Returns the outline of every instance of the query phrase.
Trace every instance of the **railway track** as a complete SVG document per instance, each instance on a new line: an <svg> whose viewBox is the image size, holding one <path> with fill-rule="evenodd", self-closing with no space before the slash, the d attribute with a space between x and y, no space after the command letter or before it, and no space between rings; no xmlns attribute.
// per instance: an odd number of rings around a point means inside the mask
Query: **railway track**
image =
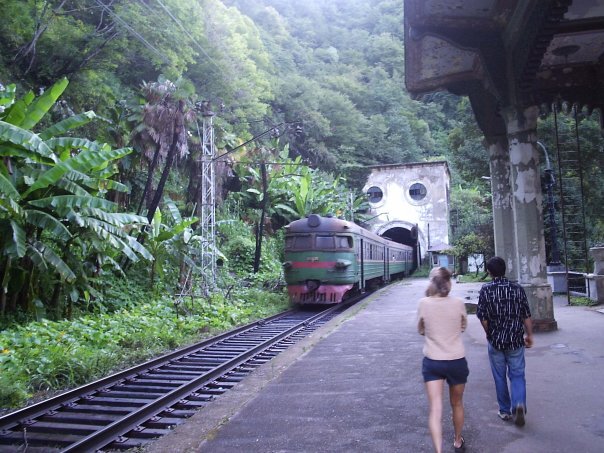
<svg viewBox="0 0 604 453"><path fill-rule="evenodd" d="M319 312L291 311L242 327L205 341L171 353L44 401L0 417L0 452L92 452L100 450L123 450L141 446L167 433L175 426L182 423L199 409L232 387L255 369L349 307L352 301Z"/></svg>

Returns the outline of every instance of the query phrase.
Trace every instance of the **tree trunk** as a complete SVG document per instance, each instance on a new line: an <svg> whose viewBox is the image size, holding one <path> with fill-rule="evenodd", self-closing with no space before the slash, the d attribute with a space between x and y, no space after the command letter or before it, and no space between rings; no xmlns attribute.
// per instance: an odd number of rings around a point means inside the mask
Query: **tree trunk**
<svg viewBox="0 0 604 453"><path fill-rule="evenodd" d="M4 317L6 309L6 304L8 288L8 274L10 270L11 263L12 261L10 257L6 259L2 280L2 285L0 289L0 317Z"/></svg>
<svg viewBox="0 0 604 453"><path fill-rule="evenodd" d="M260 218L259 223L256 229L256 245L253 272L258 273L260 266L262 242L264 230L264 223L266 214L268 193L268 185L266 169L266 164L261 162L261 170L262 186L263 196L261 204L261 214Z"/></svg>
<svg viewBox="0 0 604 453"><path fill-rule="evenodd" d="M148 168L148 174L144 190L141 196L141 199L137 210L137 214L140 215L142 210L143 205L145 202L151 189L153 177L158 160L159 160L160 148L161 145L158 143L157 147L154 154L153 158Z"/></svg>
<svg viewBox="0 0 604 453"><path fill-rule="evenodd" d="M174 127L172 143L167 154L165 163L160 180L152 201L149 207L147 216L149 223L151 223L156 210L158 208L171 167L177 152L178 146L178 140L179 134L184 125L184 101L180 101L175 115L174 122Z"/></svg>

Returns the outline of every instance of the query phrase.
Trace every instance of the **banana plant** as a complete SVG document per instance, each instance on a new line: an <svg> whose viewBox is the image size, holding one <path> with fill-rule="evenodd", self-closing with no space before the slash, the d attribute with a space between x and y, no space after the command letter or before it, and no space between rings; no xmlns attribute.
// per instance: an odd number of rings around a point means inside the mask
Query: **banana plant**
<svg viewBox="0 0 604 453"><path fill-rule="evenodd" d="M150 282L153 286L156 274L162 273L162 258L167 255L171 255L178 259L182 265L183 261L191 267L195 264L191 259L187 259L189 254L190 248L201 240L199 236L195 234L191 226L200 220L195 217L191 217L183 219L178 209L172 200L168 200L164 203L170 215L169 223L162 223L162 213L160 209L156 210L147 233L147 241L145 242L153 258L150 275Z"/></svg>
<svg viewBox="0 0 604 453"><path fill-rule="evenodd" d="M68 136L72 130L88 123L97 117L92 111L69 117L43 128L37 127L67 87L68 81L63 78L37 98L31 91L19 99L15 99L15 87L11 85L0 94L0 167L0 280L2 284L0 295L0 313L4 314L9 300L13 310L18 300L24 309L35 299L44 300L48 305L56 307L62 290L68 289L72 301L87 289L74 284L79 280L72 263L80 263L94 256L115 256L122 253L135 261L142 257L152 260L152 255L134 238L133 231L148 223L144 217L118 212L118 206L104 198L108 190L127 191L125 186L111 179L115 172L114 162L129 154L130 148L111 149L109 145L86 139ZM98 264L106 260L96 259L97 265L94 272L99 272ZM85 272L85 268L79 267L77 272Z"/></svg>

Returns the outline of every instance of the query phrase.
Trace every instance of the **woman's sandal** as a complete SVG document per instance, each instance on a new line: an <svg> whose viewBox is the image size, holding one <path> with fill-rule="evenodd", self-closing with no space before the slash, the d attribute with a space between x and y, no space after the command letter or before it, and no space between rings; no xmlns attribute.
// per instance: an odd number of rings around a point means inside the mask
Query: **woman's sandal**
<svg viewBox="0 0 604 453"><path fill-rule="evenodd" d="M459 447L455 446L455 440L453 444L455 452L456 453L461 453L465 452L465 441L462 435L461 438L461 444Z"/></svg>

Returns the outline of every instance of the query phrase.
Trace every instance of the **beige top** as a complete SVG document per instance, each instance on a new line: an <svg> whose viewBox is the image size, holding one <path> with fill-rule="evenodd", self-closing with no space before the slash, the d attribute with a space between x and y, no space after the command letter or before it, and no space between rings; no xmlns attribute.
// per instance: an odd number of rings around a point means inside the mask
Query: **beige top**
<svg viewBox="0 0 604 453"><path fill-rule="evenodd" d="M450 296L444 297L424 297L419 301L418 312L418 332L426 337L423 350L424 355L430 359L437 360L453 360L465 357L465 351L461 335L467 325L467 313L462 299Z"/></svg>

